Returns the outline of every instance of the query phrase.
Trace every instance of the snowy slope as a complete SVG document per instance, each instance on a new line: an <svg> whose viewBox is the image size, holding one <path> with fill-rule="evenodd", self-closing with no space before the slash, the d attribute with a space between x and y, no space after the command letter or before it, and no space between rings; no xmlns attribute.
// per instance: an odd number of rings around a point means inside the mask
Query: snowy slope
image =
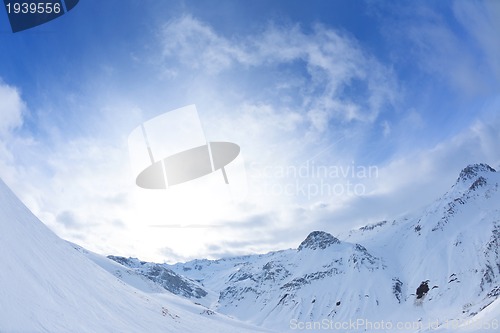
<svg viewBox="0 0 500 333"><path fill-rule="evenodd" d="M174 295L145 293L119 280L77 251L68 243L60 239L41 223L17 198L4 183L0 182L0 332L14 333L53 332L227 332L255 332L257 329L218 314L206 313L204 308L182 299Z"/></svg>

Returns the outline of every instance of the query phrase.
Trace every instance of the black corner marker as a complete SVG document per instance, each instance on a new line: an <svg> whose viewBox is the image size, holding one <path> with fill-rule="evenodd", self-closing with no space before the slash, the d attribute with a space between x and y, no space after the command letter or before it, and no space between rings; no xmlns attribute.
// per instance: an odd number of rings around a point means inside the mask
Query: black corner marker
<svg viewBox="0 0 500 333"><path fill-rule="evenodd" d="M58 0L4 0L5 9L6 9L10 24L13 32L19 32L43 24L61 16L67 11L75 7L79 0L68 0L64 1Z"/></svg>

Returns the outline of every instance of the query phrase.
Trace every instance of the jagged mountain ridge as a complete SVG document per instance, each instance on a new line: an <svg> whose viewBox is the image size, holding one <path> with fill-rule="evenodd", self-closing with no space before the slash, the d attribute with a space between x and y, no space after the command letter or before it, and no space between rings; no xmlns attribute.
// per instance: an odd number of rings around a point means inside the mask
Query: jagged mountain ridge
<svg viewBox="0 0 500 333"><path fill-rule="evenodd" d="M127 258L119 256L113 256L111 255L106 257L122 265L133 269L135 272L144 276L156 284L173 293L188 298L192 298L199 299L206 296L208 294L198 283L178 274L161 264L150 263L139 260L135 258Z"/></svg>
<svg viewBox="0 0 500 333"><path fill-rule="evenodd" d="M500 175L485 163L465 167L450 190L422 211L393 221L382 221L359 229L337 238L323 231L312 232L297 248L263 254L214 260L200 260L164 266L179 274L199 282L205 289L220 294L213 308L221 312L267 327L285 331L291 328L291 321L310 322L327 319L343 323L358 317L373 321L403 321L422 324L421 330L430 329L423 324L434 322L444 331L446 320L462 321L485 316L486 309L495 309L500 288L500 260L498 247L500 243ZM428 284L429 290L418 300L415 292L423 283Z"/></svg>
<svg viewBox="0 0 500 333"><path fill-rule="evenodd" d="M172 265L172 270L198 281L208 289L219 292L219 298L214 308L221 312L264 326L282 331L286 328L285 324L292 318L304 321L323 318L350 317L361 313L363 308L375 307L382 303L398 303L392 292L392 284L382 285L375 290L373 286L378 281L391 280L391 276L381 258L373 255L362 245L342 242L324 231L314 231L295 249L273 252L263 255L239 257L211 261L207 260L195 260L188 263ZM351 300L362 300L359 308L345 307L342 303ZM354 281L365 286L357 289L349 288ZM337 288L331 288L329 284L335 284Z"/></svg>

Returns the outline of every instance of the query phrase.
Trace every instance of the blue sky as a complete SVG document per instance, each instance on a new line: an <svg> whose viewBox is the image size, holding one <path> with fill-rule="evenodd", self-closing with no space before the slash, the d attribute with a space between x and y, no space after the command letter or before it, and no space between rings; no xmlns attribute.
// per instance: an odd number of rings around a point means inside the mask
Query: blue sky
<svg viewBox="0 0 500 333"><path fill-rule="evenodd" d="M384 219L392 219L428 203L451 187L461 169L470 163L485 162L496 168L500 167L500 97L500 41L496 35L500 28L500 5L494 1L402 1L398 2L362 1L102 1L82 1L71 12L44 25L16 34L11 33L6 14L0 13L0 175L42 221L62 237L98 252L169 261L266 251L295 246L312 230L321 229L334 234ZM126 139L135 126L157 115L190 104L196 104L207 138L239 143L248 186L245 198L221 198L227 189L214 192L212 180L199 181L172 192L152 193L135 188ZM376 170L369 175L332 173L341 170L369 170ZM320 170L330 170L320 177L313 175ZM205 227L186 228L189 223ZM200 194L190 198L192 190Z"/></svg>

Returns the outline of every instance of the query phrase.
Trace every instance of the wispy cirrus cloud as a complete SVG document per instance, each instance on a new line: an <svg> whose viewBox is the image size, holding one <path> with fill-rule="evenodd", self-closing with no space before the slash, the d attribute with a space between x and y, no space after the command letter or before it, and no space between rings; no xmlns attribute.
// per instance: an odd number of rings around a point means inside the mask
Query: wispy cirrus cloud
<svg viewBox="0 0 500 333"><path fill-rule="evenodd" d="M398 86L394 73L363 49L356 40L348 35L319 24L315 25L311 32L304 32L300 25L280 26L271 24L261 32L253 35L226 37L217 33L211 26L190 16L184 16L166 23L163 30L163 53L171 70L178 65L213 75L226 71L246 71L250 69L273 69L278 77L273 85L260 89L273 89L277 86L291 86L279 81L280 74L289 73L288 69L296 69L296 74L291 75L294 80L293 92L299 99L294 98L290 101L307 113L308 126L320 132L326 131L331 120L346 122L356 121L373 122L385 107L392 107L398 98ZM283 71L276 71L276 66L283 66ZM290 82L290 75L285 75L286 80Z"/></svg>

